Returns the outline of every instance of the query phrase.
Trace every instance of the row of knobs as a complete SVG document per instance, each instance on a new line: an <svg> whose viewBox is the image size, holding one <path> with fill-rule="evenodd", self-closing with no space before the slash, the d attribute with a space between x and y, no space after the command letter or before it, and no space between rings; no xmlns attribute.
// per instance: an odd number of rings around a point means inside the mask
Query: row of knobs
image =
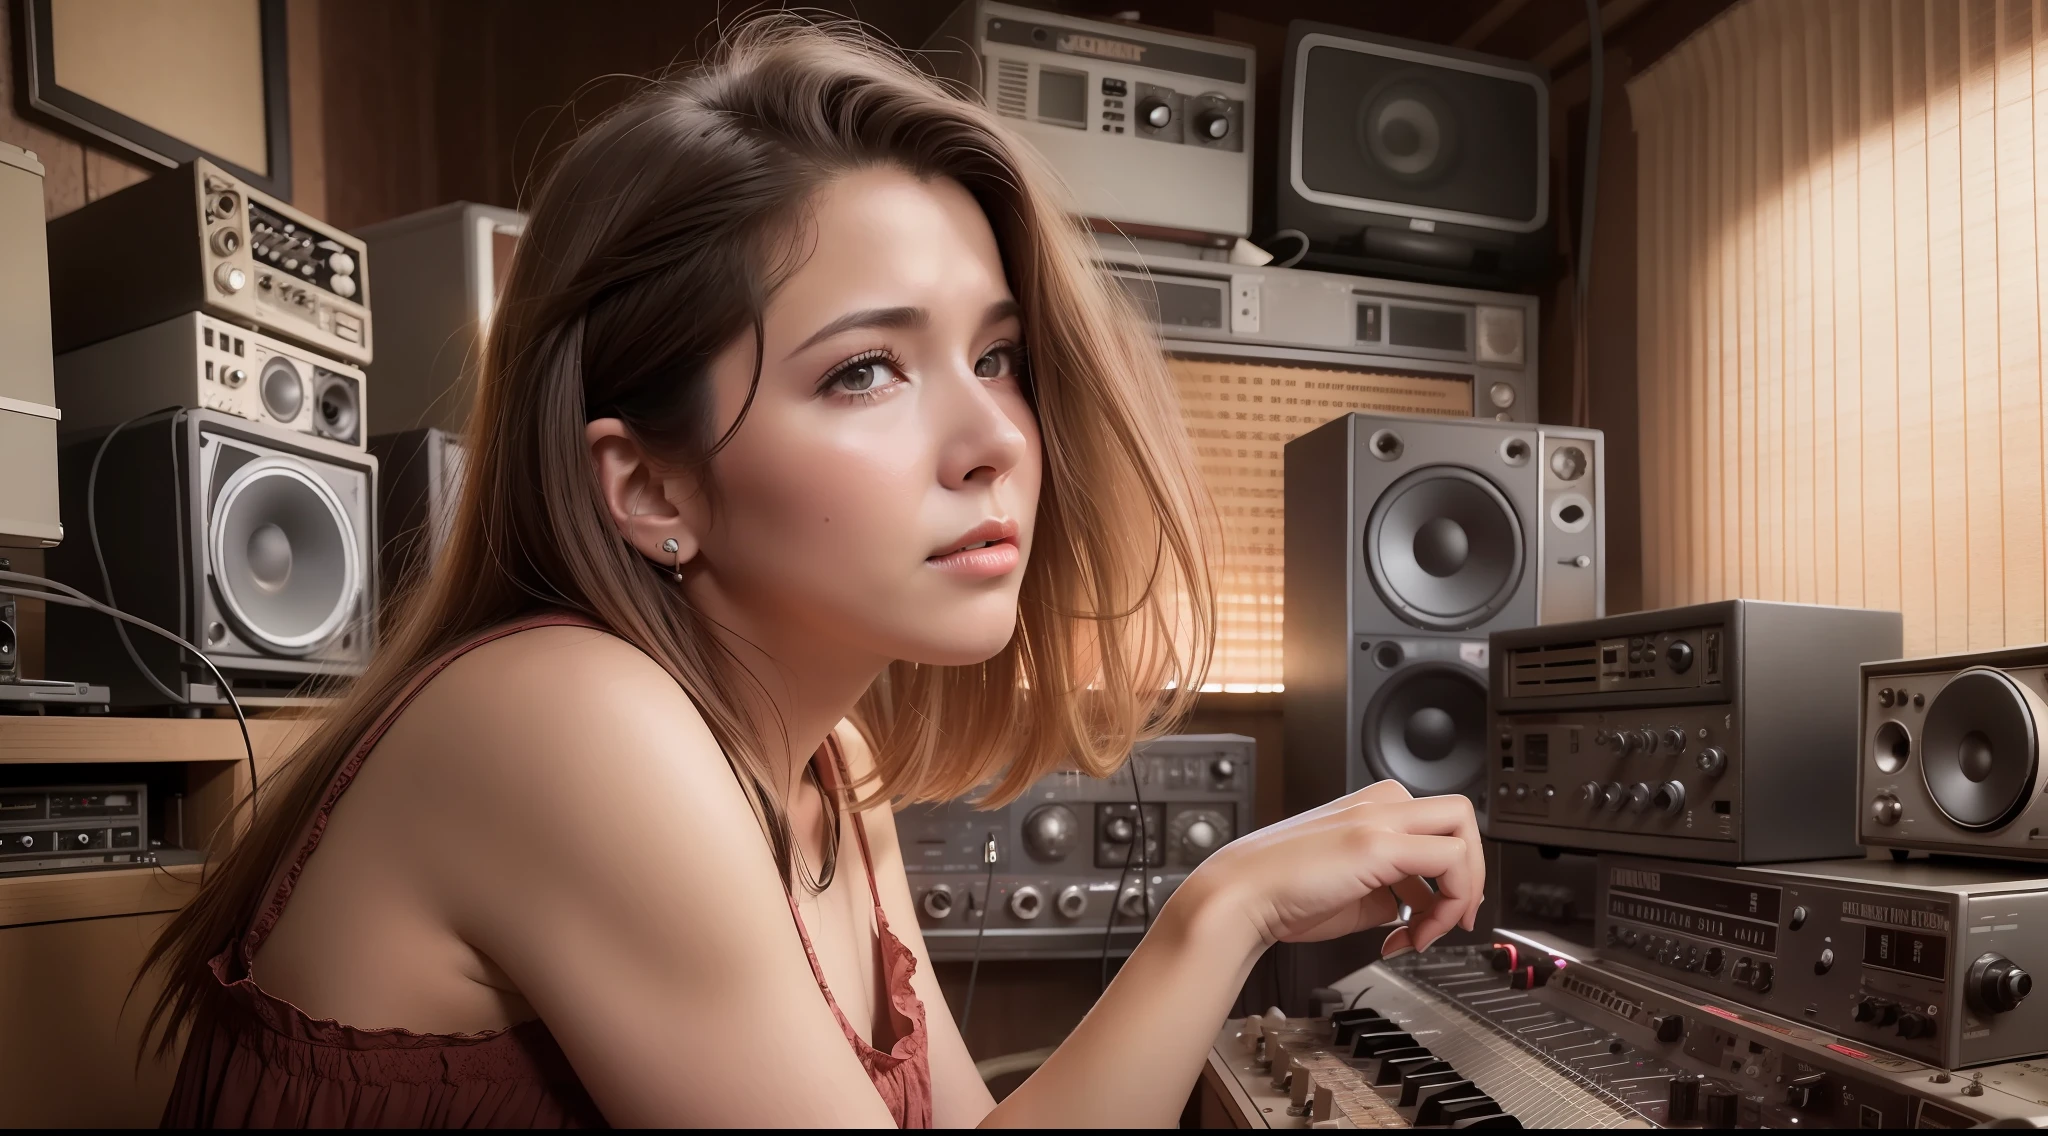
<svg viewBox="0 0 2048 1136"><path fill-rule="evenodd" d="M1595 737L1595 742L1613 749L1617 756L1625 757L1638 753L1649 755L1662 751L1674 757L1682 755L1688 747L1688 738L1684 730L1674 727L1659 732L1647 728L1600 731ZM1725 768L1727 761L1725 751L1716 746L1707 746L1695 758L1695 766L1708 777L1718 776Z"/></svg>
<svg viewBox="0 0 2048 1136"><path fill-rule="evenodd" d="M1610 929L1609 941L1619 946L1638 951L1645 957L1664 965L1675 966L1691 972L1703 972L1711 976L1719 976L1727 964L1727 954L1721 947L1701 947L1681 944L1674 939L1623 929ZM1769 962L1759 962L1747 956L1741 956L1735 961L1731 977L1735 982L1749 987L1757 993L1767 993L1775 983L1774 965Z"/></svg>
<svg viewBox="0 0 2048 1136"><path fill-rule="evenodd" d="M1686 794L1685 785L1672 779L1656 786L1640 782L1627 787L1618 782L1601 783L1589 781L1581 785L1579 795L1581 804L1588 808L1601 808L1618 813L1625 807L1636 814L1653 811L1669 815L1680 815L1684 810Z"/></svg>
<svg viewBox="0 0 2048 1136"><path fill-rule="evenodd" d="M1858 1000L1852 1014L1857 1022L1882 1028L1892 1025L1900 1038L1915 1039L1931 1036L1935 1027L1927 1017L1915 1011L1903 1011L1897 1003L1887 999L1868 997Z"/></svg>
<svg viewBox="0 0 2048 1136"><path fill-rule="evenodd" d="M1045 909L1044 895L1036 886L1025 885L1011 893L1008 905L1011 914L1020 920L1029 921L1038 918ZM927 889L919 903L925 915L934 920L944 920L956 910L957 898L952 888L943 884ZM1060 890L1052 905L1060 915L1069 919L1078 919L1088 909L1088 895L1080 886L1070 885ZM1117 901L1117 910L1123 917L1136 919L1144 916L1148 896L1134 885L1125 887Z"/></svg>

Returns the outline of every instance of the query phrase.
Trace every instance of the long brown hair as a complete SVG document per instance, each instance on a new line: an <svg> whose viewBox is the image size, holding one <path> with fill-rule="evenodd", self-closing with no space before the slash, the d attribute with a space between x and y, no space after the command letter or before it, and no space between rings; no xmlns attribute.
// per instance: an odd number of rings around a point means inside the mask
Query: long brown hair
<svg viewBox="0 0 2048 1136"><path fill-rule="evenodd" d="M764 304L794 266L808 200L837 175L888 164L924 178L952 178L973 193L993 226L1021 310L1045 471L1015 637L997 657L970 667L893 664L852 715L876 752L869 796L921 801L956 797L992 780L991 804L1012 799L1047 770L1067 765L1101 777L1186 710L1208 661L1213 615L1207 560L1214 533L1158 345L1126 296L1091 264L1089 240L1063 209L1054 178L979 105L957 96L854 28L778 17L751 22L729 37L714 61L680 80L660 83L609 113L563 152L536 198L484 350L468 434L469 472L450 538L433 570L403 599L374 660L265 790L249 827L155 944L145 967L162 967L168 983L150 1018L164 1047L212 1006L219 987L206 964L245 932L339 767L379 715L432 659L481 631L537 609L569 609L594 619L662 664L694 701L756 805L785 881L791 878L794 840L741 685L751 681L666 573L630 547L609 519L584 438L587 421L616 416L652 451L701 465L717 450L707 371L712 357L744 335L760 341Z"/></svg>

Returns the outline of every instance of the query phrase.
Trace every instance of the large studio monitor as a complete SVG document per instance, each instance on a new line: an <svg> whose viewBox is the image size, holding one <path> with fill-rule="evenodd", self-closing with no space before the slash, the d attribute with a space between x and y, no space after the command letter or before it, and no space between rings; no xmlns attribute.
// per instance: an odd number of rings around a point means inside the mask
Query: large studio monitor
<svg viewBox="0 0 2048 1136"><path fill-rule="evenodd" d="M214 411L187 411L122 430L101 453L103 435L70 442L61 453L65 511L80 531L49 559L51 576L179 634L203 648L246 705L297 698L312 679L361 673L371 654L376 594L376 458L353 446L264 427ZM48 654L51 671L109 686L117 706L221 700L209 674L183 654L145 634L130 635L134 658L102 615L53 607L48 616ZM137 659L178 698L167 698L137 670Z"/></svg>
<svg viewBox="0 0 2048 1136"><path fill-rule="evenodd" d="M1261 235L1292 230L1310 242L1305 264L1330 270L1492 286L1537 278L1547 266L1550 240L1548 185L1548 94L1545 70L1532 64L1305 21L1293 21L1283 62L1281 128L1273 181L1273 219Z"/></svg>
<svg viewBox="0 0 2048 1136"><path fill-rule="evenodd" d="M1481 793L1486 755L1487 634L1495 630L1597 616L1604 612L1604 438L1598 430L1418 416L1349 414L1297 438L1285 447L1285 706L1288 752L1287 801L1290 812L1306 809L1379 779L1396 779L1416 793Z"/></svg>

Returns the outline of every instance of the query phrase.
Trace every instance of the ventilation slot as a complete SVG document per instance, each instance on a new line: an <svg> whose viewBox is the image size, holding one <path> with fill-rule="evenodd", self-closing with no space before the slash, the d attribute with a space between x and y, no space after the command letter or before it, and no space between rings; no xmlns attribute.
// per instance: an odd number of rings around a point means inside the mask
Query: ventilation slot
<svg viewBox="0 0 2048 1136"><path fill-rule="evenodd" d="M1508 662L1509 693L1514 696L1540 696L1598 689L1598 645L1592 641L1512 650Z"/></svg>
<svg viewBox="0 0 2048 1136"><path fill-rule="evenodd" d="M994 88L994 105L999 114L1010 117L1023 118L1027 116L1029 63L1012 60L998 60Z"/></svg>

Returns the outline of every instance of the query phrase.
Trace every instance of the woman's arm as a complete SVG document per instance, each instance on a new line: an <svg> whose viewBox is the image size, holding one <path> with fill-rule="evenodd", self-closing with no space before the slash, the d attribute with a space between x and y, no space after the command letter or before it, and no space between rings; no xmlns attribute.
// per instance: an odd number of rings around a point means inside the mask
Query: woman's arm
<svg viewBox="0 0 2048 1136"><path fill-rule="evenodd" d="M1319 941L1393 922L1404 902L1412 907L1411 923L1388 936L1388 953L1427 946L1456 925L1472 926L1483 887L1484 863L1472 807L1463 796L1412 799L1398 783L1385 782L1246 836L1210 857L1175 893L1096 1006L1046 1063L998 1106L977 1074L930 967L920 936L905 935L920 959L917 987L929 1015L936 1123L941 1126L1170 1126L1176 1123L1205 1058L1254 961L1275 941ZM917 926L892 816L878 808L865 813L891 922L901 930ZM868 752L850 727L839 733L855 769L865 768Z"/></svg>
<svg viewBox="0 0 2048 1136"><path fill-rule="evenodd" d="M1317 941L1382 925L1395 918L1404 899L1414 909L1411 923L1389 935L1388 951L1427 947L1455 926L1472 924L1483 888L1483 860L1470 801L1462 797L1411 798L1399 785L1388 781L1243 838L1210 857L1177 891L1095 1008L1043 1066L984 1119L987 1126L1171 1126L1176 1122L1224 1019L1257 957L1276 941Z"/></svg>

